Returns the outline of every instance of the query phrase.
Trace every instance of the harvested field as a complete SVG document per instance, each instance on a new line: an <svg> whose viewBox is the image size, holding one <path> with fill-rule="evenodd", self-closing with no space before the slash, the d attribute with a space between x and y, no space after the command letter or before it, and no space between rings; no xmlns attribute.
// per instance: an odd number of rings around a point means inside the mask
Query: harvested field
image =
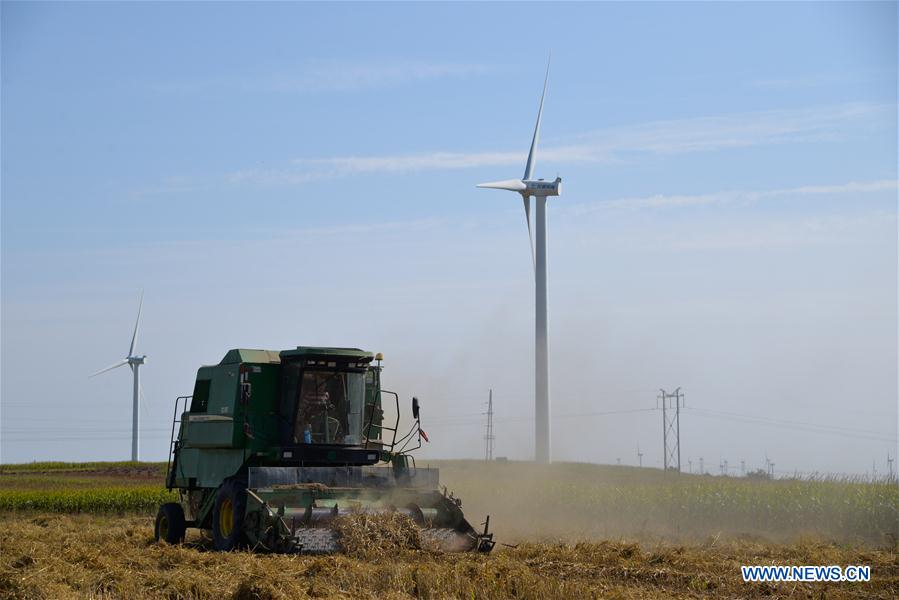
<svg viewBox="0 0 899 600"><path fill-rule="evenodd" d="M357 513L338 518L334 524L334 528L339 534L341 547L347 555L361 558L382 555L398 550L407 549L417 550L422 549L422 542L418 527L409 517L398 513L378 514Z"/></svg>
<svg viewBox="0 0 899 600"><path fill-rule="evenodd" d="M187 547L157 545L152 539L152 518L143 516L106 517L8 513L0 517L0 547L4 548L0 571L0 595L9 598L107 597L112 598L443 598L671 598L768 597L895 598L899 587L899 560L894 550L869 550L814 543L787 546L741 542L690 546L666 545L645 546L621 541L573 544L526 544L513 548L502 548L490 555L440 553L410 550L370 553L364 559L348 556L309 557L212 552L199 534L190 536ZM740 564L872 564L872 582L863 584L745 584L740 578Z"/></svg>
<svg viewBox="0 0 899 600"><path fill-rule="evenodd" d="M5 467L0 483L0 598L309 598L752 598L757 597L894 598L899 596L899 560L895 535L897 503L896 486L840 482L755 481L704 477L673 477L657 471L586 465L537 466L520 463L487 465L465 461L441 463L442 479L464 499L464 508L475 523L489 510L500 541L518 546L499 546L491 555L442 553L416 547L416 537L401 518L382 531L375 520L361 516L365 523L348 522L350 554L318 557L215 552L203 533L190 531L185 546L156 545L152 536L155 505L123 503L128 494L164 494L161 469L143 466L132 478L110 474L111 467L20 469ZM868 583L754 584L742 582L740 565L870 565L873 579ZM59 500L45 508L12 506L9 499L25 492ZM114 502L90 501L90 495L118 499ZM665 527L664 516L675 515L675 527ZM73 498L84 500L73 509Z"/></svg>

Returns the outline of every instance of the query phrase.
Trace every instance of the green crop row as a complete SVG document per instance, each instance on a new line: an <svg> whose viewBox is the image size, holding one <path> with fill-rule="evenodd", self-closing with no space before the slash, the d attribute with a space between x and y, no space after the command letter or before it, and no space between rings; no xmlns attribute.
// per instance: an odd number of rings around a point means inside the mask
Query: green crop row
<svg viewBox="0 0 899 600"><path fill-rule="evenodd" d="M33 471L45 472L50 471L82 471L124 469L141 469L154 468L164 472L166 467L166 462L133 462L129 461L107 462L41 462L6 464L0 465L0 473L13 473Z"/></svg>
<svg viewBox="0 0 899 600"><path fill-rule="evenodd" d="M154 511L160 504L178 500L178 494L156 486L143 487L111 487L95 489L74 489L53 491L39 490L0 490L0 510L32 510L67 513L116 513L123 512Z"/></svg>

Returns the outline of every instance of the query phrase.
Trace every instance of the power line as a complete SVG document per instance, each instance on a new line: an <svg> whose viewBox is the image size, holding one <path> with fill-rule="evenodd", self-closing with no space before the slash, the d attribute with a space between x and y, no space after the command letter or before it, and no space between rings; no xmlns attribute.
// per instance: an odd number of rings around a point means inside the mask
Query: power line
<svg viewBox="0 0 899 600"><path fill-rule="evenodd" d="M30 437L14 439L3 437L0 443L4 444L9 443L26 443L45 442L68 441L87 441L130 440L132 436L105 436L90 435L78 437ZM166 435L150 436L145 436L145 439L164 439L168 438L168 431Z"/></svg>
<svg viewBox="0 0 899 600"><path fill-rule="evenodd" d="M720 418L760 424L764 424L820 433L844 434L850 436L868 436L876 438L886 438L881 441L896 441L897 438L886 432L840 426L756 416L705 408L680 406L682 409L700 416L711 418ZM481 422L482 413L463 413L465 414L439 416L429 418L430 426L465 425ZM556 414L552 415L552 419L564 419L658 411L660 408L641 408ZM508 423L533 421L534 417L494 418L494 422ZM443 419L455 422L443 423Z"/></svg>
<svg viewBox="0 0 899 600"><path fill-rule="evenodd" d="M587 412L558 414L552 415L552 419L564 419L623 414L646 412L650 412L658 410L654 408L638 408L634 409L627 409L607 411L595 411ZM429 418L429 428L439 429L448 427L471 426L476 425L482 422L481 418L468 418L470 419L461 419L457 422L439 423L432 423ZM534 422L534 417L494 418L493 423L501 423ZM484 413L476 413L482 418Z"/></svg>
<svg viewBox="0 0 899 600"><path fill-rule="evenodd" d="M106 418L90 418L68 417L47 417L43 416L22 418L12 418L4 416L3 423L12 422L64 422L68 423L73 422L100 423L119 423L123 419L110 417Z"/></svg>
<svg viewBox="0 0 899 600"><path fill-rule="evenodd" d="M762 417L712 409L699 407L689 407L687 410L699 411L737 417L795 425L810 426L840 430L848 432L881 435L890 435L886 433L872 430L852 428L842 426L822 424L781 419L775 419L768 417Z"/></svg>
<svg viewBox="0 0 899 600"><path fill-rule="evenodd" d="M16 435L20 435L38 433L73 433L98 434L124 432L130 432L130 428L102 428L98 429L92 428L84 429L86 428L67 427L69 428L41 428L19 429L6 429L0 430L0 435L4 436L8 434ZM157 432L170 431L170 428L141 428L141 432Z"/></svg>
<svg viewBox="0 0 899 600"><path fill-rule="evenodd" d="M897 438L885 433L847 428L843 427L767 418L693 407L684 408L696 416L728 420L750 424L765 425L814 433L820 433L845 437L865 439L876 441L888 441L895 442Z"/></svg>
<svg viewBox="0 0 899 600"><path fill-rule="evenodd" d="M596 411L576 413L566 413L553 415L552 419L560 419L579 418L593 416L603 416L634 413L654 411L658 409L652 408L638 408L634 409L626 409L606 411ZM533 421L534 417L521 417L523 418L501 419L501 422L522 422Z"/></svg>

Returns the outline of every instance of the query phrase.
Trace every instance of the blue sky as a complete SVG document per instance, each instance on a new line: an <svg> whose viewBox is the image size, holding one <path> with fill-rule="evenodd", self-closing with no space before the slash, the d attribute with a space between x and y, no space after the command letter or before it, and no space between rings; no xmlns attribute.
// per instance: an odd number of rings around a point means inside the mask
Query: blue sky
<svg viewBox="0 0 899 600"><path fill-rule="evenodd" d="M2 460L125 457L130 421L129 375L121 370L88 381L86 375L116 360L127 347L140 289L147 293L140 349L146 354L143 455L164 457L172 400L191 389L196 366L217 361L231 346L285 348L300 344L358 345L388 354L387 381L400 392L421 396L434 429L425 456L477 456L481 442L481 403L492 386L497 400L497 453L523 458L531 454L533 280L520 201L510 194L473 188L475 183L521 176L549 50L553 57L536 174L563 178L563 195L550 206L550 319L555 448L560 459L635 462L639 443L649 465L661 461L659 414L577 418L566 415L655 406L655 389L683 385L693 407L825 426L826 432L715 418L698 412L684 415L684 455L757 465L768 451L784 469L862 472L896 449L897 69L896 3L378 4L2 4Z"/></svg>

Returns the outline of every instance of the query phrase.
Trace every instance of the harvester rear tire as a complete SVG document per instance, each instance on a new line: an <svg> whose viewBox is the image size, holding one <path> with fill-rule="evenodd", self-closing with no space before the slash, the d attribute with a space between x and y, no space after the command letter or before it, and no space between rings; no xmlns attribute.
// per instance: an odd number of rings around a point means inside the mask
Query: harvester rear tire
<svg viewBox="0 0 899 600"><path fill-rule="evenodd" d="M157 542L162 540L169 544L178 544L184 541L186 529L186 525L184 513L180 504L176 503L167 503L160 506L155 523L155 538Z"/></svg>
<svg viewBox="0 0 899 600"><path fill-rule="evenodd" d="M246 537L243 530L247 496L245 483L237 479L227 479L220 487L217 494L212 517L213 544L216 550L223 551L231 551L246 544Z"/></svg>

